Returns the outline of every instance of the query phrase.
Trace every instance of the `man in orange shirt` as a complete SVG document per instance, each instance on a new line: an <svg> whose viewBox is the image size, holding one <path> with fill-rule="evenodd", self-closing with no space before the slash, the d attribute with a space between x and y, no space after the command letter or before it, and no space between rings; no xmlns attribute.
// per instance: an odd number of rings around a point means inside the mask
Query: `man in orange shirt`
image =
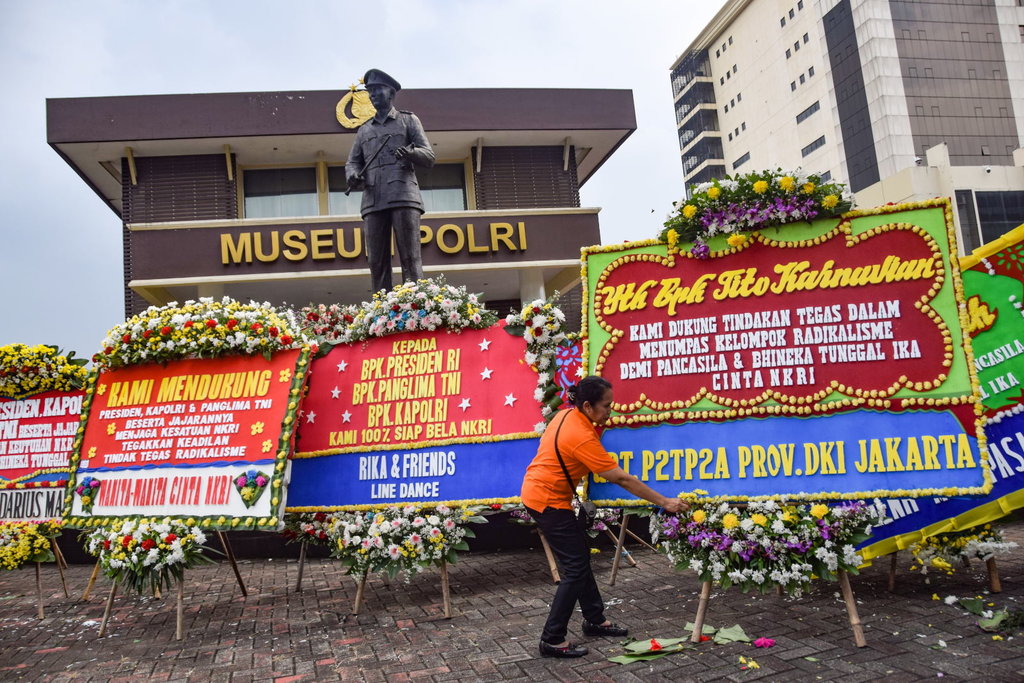
<svg viewBox="0 0 1024 683"><path fill-rule="evenodd" d="M583 634L590 636L625 636L629 631L612 623L604 617L604 605L593 574L585 529L581 528L572 509L572 501L576 484L590 471L673 514L689 508L688 504L677 498L665 497L622 470L602 446L595 426L605 423L610 415L613 396L611 384L601 377L589 376L567 391L572 408L556 416L543 434L537 454L527 469L521 492L522 501L557 557L560 571L560 580L539 645L541 655L566 658L584 656L589 650L566 641L568 623L578 601L583 614Z"/></svg>

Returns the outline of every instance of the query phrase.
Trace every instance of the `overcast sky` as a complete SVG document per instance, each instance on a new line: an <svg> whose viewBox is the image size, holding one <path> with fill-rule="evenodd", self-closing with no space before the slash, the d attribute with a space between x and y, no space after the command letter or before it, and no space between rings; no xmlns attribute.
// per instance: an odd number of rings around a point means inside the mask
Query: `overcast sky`
<svg viewBox="0 0 1024 683"><path fill-rule="evenodd" d="M248 0L141 2L137 0L33 1L0 0L0 56L3 82L0 115L5 152L0 167L0 343L54 344L87 358L97 351L107 330L124 320L121 222L45 142L45 98L182 93L345 89L372 66L394 74L408 88L538 87L632 89L638 129L582 189L582 206L599 206L603 244L652 237L683 190L668 68L721 6L720 0L647 1L634 4L617 1L488 1L276 2Z"/></svg>

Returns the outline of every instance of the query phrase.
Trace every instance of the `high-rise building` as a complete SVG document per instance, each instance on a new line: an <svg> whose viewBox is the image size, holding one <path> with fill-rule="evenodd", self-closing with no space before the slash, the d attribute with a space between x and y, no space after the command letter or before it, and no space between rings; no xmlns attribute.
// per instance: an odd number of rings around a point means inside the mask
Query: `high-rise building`
<svg viewBox="0 0 1024 683"><path fill-rule="evenodd" d="M997 196L1002 224L1024 221L1024 155L1013 161L1024 131L1024 0L728 0L673 65L671 73L685 186L732 174L769 168L802 168L845 183L857 194L906 169L925 165L929 149L945 145L941 155L931 155L949 167L1015 167L993 177L1006 180L1006 187L986 187L985 192L1008 193ZM957 200L965 250L977 245L987 236L976 196L957 185L951 195Z"/></svg>

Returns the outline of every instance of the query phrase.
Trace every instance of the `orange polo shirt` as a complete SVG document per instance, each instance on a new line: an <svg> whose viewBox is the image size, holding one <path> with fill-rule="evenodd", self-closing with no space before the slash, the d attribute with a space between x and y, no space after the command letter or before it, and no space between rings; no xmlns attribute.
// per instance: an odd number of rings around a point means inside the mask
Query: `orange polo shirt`
<svg viewBox="0 0 1024 683"><path fill-rule="evenodd" d="M559 450L573 482L578 482L589 472L602 472L617 468L617 462L601 445L597 430L591 421L579 409L570 409L555 417L542 434L537 454L527 469L522 486L521 498L526 507L542 512L546 507L571 509L573 490L566 478L555 452L554 442L557 433Z"/></svg>

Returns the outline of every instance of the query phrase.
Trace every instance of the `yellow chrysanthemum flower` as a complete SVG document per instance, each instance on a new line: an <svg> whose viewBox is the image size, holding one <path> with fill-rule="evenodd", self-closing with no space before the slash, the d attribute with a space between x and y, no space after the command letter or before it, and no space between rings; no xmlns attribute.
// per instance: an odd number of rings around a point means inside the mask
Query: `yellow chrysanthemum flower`
<svg viewBox="0 0 1024 683"><path fill-rule="evenodd" d="M790 192L795 188L795 179L791 176L784 176L778 180L778 185L783 191Z"/></svg>
<svg viewBox="0 0 1024 683"><path fill-rule="evenodd" d="M802 187L802 192L806 194L810 194L814 192L816 185L812 182L806 182Z"/></svg>
<svg viewBox="0 0 1024 683"><path fill-rule="evenodd" d="M762 527L766 526L768 522L768 518L764 515L760 513L754 513L750 518L752 522L757 525Z"/></svg>
<svg viewBox="0 0 1024 683"><path fill-rule="evenodd" d="M747 239L747 236L743 234L732 234L727 240L728 244L733 247L738 247L745 243Z"/></svg>
<svg viewBox="0 0 1024 683"><path fill-rule="evenodd" d="M682 213L685 218L690 219L696 215L697 211L697 207L691 204L686 204L683 208Z"/></svg>
<svg viewBox="0 0 1024 683"><path fill-rule="evenodd" d="M707 516L704 510L696 510L692 513L691 517L694 522L700 524L706 521Z"/></svg>
<svg viewBox="0 0 1024 683"><path fill-rule="evenodd" d="M759 180L754 183L753 187L753 191L758 194L763 194L767 191L769 186L768 182L763 180Z"/></svg>
<svg viewBox="0 0 1024 683"><path fill-rule="evenodd" d="M738 516L732 513L727 513L722 519L722 523L724 528L729 529L736 528L739 524Z"/></svg>
<svg viewBox="0 0 1024 683"><path fill-rule="evenodd" d="M817 519L821 519L829 513L829 508L827 505L819 503L814 505L810 508L810 514Z"/></svg>
<svg viewBox="0 0 1024 683"><path fill-rule="evenodd" d="M707 196L713 200L719 198L721 193L721 189L717 186L713 186L707 190Z"/></svg>
<svg viewBox="0 0 1024 683"><path fill-rule="evenodd" d="M837 205L839 201L837 196L833 194L830 194L825 196L822 200L822 207L829 209L833 208Z"/></svg>

